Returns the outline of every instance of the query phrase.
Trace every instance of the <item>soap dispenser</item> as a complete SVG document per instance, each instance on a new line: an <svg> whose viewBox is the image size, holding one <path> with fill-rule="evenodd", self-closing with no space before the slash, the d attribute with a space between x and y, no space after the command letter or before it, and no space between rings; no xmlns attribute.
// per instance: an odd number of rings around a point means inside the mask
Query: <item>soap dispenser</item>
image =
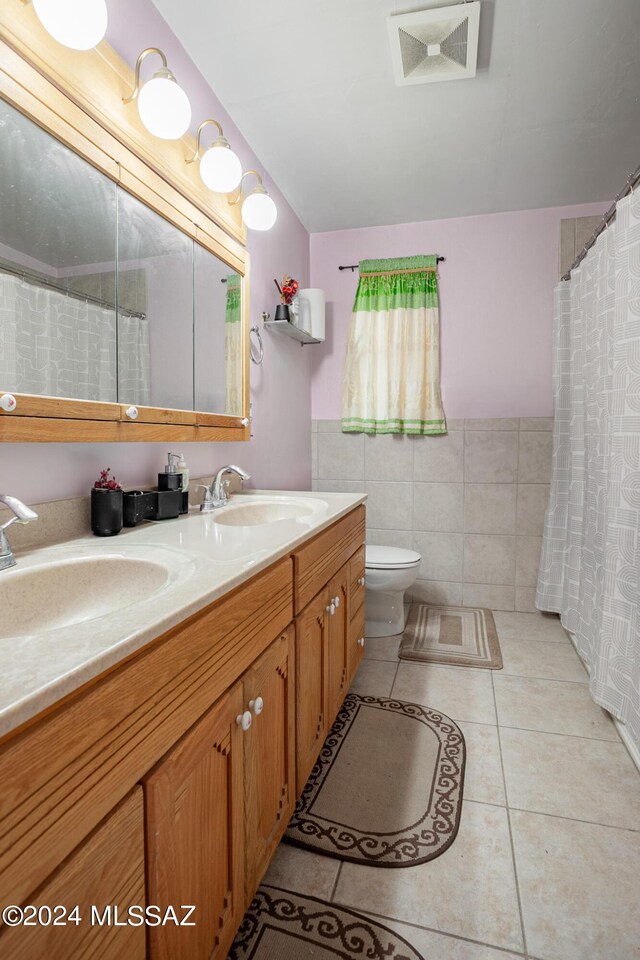
<svg viewBox="0 0 640 960"><path fill-rule="evenodd" d="M189 506L189 469L184 458L184 454L180 454L177 466L177 472L181 479L181 489L182 493L181 506L181 513L183 514L188 512Z"/></svg>
<svg viewBox="0 0 640 960"><path fill-rule="evenodd" d="M181 490L182 486L182 475L178 472L177 461L181 458L177 455L172 453L168 453L168 461L163 472L158 474L158 490L162 491L173 490Z"/></svg>

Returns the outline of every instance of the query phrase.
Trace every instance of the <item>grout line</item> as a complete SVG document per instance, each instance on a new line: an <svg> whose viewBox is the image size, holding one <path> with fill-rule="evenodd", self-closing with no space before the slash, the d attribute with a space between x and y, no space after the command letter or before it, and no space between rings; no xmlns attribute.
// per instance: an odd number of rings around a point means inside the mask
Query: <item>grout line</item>
<svg viewBox="0 0 640 960"><path fill-rule="evenodd" d="M394 923L417 930L433 933L452 940L490 948L490 949L506 953L511 956L524 957L525 955L519 950L465 937L451 932L386 915L362 910L363 914L376 920ZM355 907L350 907L345 904L345 909L352 909L359 910Z"/></svg>
<svg viewBox="0 0 640 960"><path fill-rule="evenodd" d="M536 680L548 681L547 680L566 683L571 683L583 686L588 686L588 681L583 681L571 680L560 678L543 677L524 674L508 673L503 672L501 676L519 679Z"/></svg>
<svg viewBox="0 0 640 960"><path fill-rule="evenodd" d="M538 816L543 816L555 819L581 823L598 826L608 829L620 830L635 833L640 833L640 827L635 828L622 826L583 818L569 816L542 811L514 805L509 808L512 810Z"/></svg>
<svg viewBox="0 0 640 960"><path fill-rule="evenodd" d="M506 674L502 673L503 678L523 680L540 680L544 682L559 683L572 684L573 686L588 687L588 681L582 681L566 680L558 678L551 678L535 677L518 674ZM600 705L595 703L590 697L589 701L599 708ZM601 706L600 709L604 709Z"/></svg>
<svg viewBox="0 0 640 960"><path fill-rule="evenodd" d="M573 734L556 731L546 730L527 727L519 727L512 724L502 723L502 725L499 721L497 725L503 729L511 729L534 733L564 736L569 738L590 740L590 741L610 744L620 742L617 738L613 739L609 739L601 737L590 737L583 734Z"/></svg>
<svg viewBox="0 0 640 960"><path fill-rule="evenodd" d="M333 903L342 870L343 865L345 861L340 861L334 884L333 885L329 899L328 903Z"/></svg>
<svg viewBox="0 0 640 960"><path fill-rule="evenodd" d="M513 835L508 791L507 786L501 740L500 727L499 722L497 728L497 733L505 799L505 805L511 849L512 861L518 907L525 958L529 958L526 936L522 903ZM494 679L492 674L491 678L494 701L494 708L498 717Z"/></svg>

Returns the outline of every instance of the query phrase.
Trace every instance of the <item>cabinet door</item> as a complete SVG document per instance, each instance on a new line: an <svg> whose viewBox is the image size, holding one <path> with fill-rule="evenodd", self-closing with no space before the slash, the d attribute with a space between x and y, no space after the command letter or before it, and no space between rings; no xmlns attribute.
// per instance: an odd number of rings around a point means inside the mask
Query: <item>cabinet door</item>
<svg viewBox="0 0 640 960"><path fill-rule="evenodd" d="M327 695L328 665L328 591L323 589L296 618L296 726L297 794L301 794L328 732L327 723L328 699Z"/></svg>
<svg viewBox="0 0 640 960"><path fill-rule="evenodd" d="M364 655L365 642L365 609L363 604L351 620L349 630L348 653L348 686L350 686L357 671L359 665Z"/></svg>
<svg viewBox="0 0 640 960"><path fill-rule="evenodd" d="M149 928L149 960L204 960L225 957L244 912L244 830L243 757L245 733L237 721L243 713L242 684L238 683L195 725L145 779L148 900L162 908L167 906L194 905L193 927L162 926Z"/></svg>
<svg viewBox="0 0 640 960"><path fill-rule="evenodd" d="M245 795L246 853L245 900L249 903L274 853L293 811L296 794L295 755L295 635L293 625L267 649L243 678L244 709L252 711L253 723L245 738Z"/></svg>
<svg viewBox="0 0 640 960"><path fill-rule="evenodd" d="M353 556L349 562L350 572L350 602L351 606L350 613L352 620L364 604L366 583L366 548L363 544Z"/></svg>
<svg viewBox="0 0 640 960"><path fill-rule="evenodd" d="M340 708L348 689L348 643L350 620L350 583L349 564L345 564L334 578L328 584L329 596L328 639L328 671L329 675L328 686L329 709L328 726L332 724Z"/></svg>
<svg viewBox="0 0 640 960"><path fill-rule="evenodd" d="M53 920L66 921L66 925L43 925L33 918L35 926L3 927L0 936L0 956L5 960L84 960L98 957L102 960L145 960L145 926L127 926L127 910L133 906L145 908L144 847L144 824L142 790L138 786L96 829L28 901L32 905L52 908L61 903L71 913L71 919L53 913ZM77 904L79 921L76 925L71 912ZM92 905L98 908L92 924ZM102 917L104 926L97 921ZM123 924L116 927L115 920Z"/></svg>

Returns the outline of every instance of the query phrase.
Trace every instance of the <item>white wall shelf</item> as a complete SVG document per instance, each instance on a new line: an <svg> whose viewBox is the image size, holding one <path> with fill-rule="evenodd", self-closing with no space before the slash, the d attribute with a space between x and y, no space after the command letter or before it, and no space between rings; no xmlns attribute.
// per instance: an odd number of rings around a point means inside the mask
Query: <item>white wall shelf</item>
<svg viewBox="0 0 640 960"><path fill-rule="evenodd" d="M301 345L322 343L322 341L312 337L309 333L299 328L290 322L285 320L265 320L264 323L265 328L279 332L301 343Z"/></svg>

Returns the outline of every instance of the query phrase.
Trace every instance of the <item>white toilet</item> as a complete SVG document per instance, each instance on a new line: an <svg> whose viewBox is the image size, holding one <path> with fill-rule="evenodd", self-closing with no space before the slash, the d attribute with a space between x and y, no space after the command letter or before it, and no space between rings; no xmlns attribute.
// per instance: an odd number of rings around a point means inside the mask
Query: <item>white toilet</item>
<svg viewBox="0 0 640 960"><path fill-rule="evenodd" d="M406 620L404 598L405 592L416 580L421 560L421 554L410 550L374 545L366 545L366 581L365 610L366 620L365 633L367 637L382 637L395 635L403 632Z"/></svg>

